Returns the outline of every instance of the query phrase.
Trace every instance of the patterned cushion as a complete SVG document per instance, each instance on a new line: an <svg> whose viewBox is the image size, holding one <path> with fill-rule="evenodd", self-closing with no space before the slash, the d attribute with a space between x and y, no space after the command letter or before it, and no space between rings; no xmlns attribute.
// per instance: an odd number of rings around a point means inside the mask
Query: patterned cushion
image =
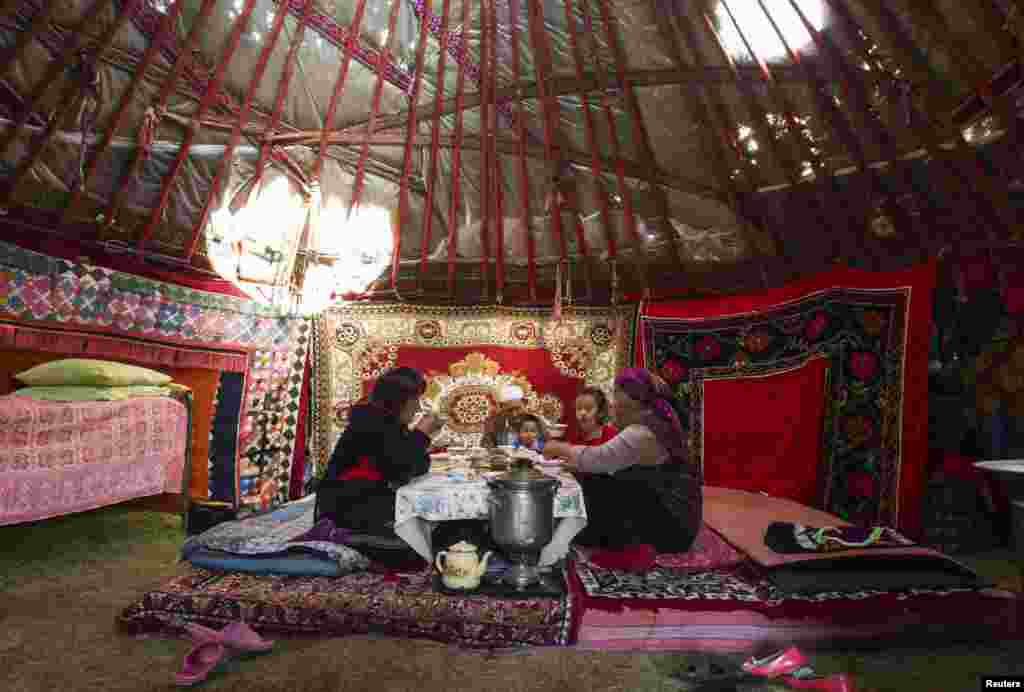
<svg viewBox="0 0 1024 692"><path fill-rule="evenodd" d="M691 549L687 553L677 554L662 553L655 556L655 563L660 567L698 569L716 569L736 565L746 560L745 555L725 541L719 534L702 523Z"/></svg>
<svg viewBox="0 0 1024 692"><path fill-rule="evenodd" d="M685 553L659 553L654 556L654 565L660 568L681 569L696 569L705 570L718 569L737 565L745 561L746 556L724 540L719 534L702 523L691 549ZM592 549L576 546L577 556L591 565Z"/></svg>
<svg viewBox="0 0 1024 692"><path fill-rule="evenodd" d="M108 361L72 358L49 362L34 367L15 376L19 380L29 386L67 386L71 385L90 386L165 386L171 381L171 377L156 371L132 365Z"/></svg>

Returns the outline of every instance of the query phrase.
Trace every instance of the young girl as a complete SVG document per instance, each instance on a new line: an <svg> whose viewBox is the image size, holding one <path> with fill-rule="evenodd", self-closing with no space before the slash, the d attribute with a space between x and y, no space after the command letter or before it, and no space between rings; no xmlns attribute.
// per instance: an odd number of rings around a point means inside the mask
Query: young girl
<svg viewBox="0 0 1024 692"><path fill-rule="evenodd" d="M613 438L617 433L616 428L609 423L609 414L608 401L604 392L599 387L585 387L575 400L575 408L578 424L578 435L575 439L569 440L570 444L589 446L598 446Z"/></svg>
<svg viewBox="0 0 1024 692"><path fill-rule="evenodd" d="M521 416L519 421L518 442L518 447L529 449L536 451L542 451L546 435L543 424L539 418L531 414L526 414Z"/></svg>

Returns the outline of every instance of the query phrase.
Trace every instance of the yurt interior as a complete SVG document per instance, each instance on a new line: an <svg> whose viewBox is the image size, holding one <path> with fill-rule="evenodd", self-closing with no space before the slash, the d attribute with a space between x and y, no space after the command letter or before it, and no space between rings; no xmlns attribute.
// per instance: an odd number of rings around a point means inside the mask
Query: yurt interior
<svg viewBox="0 0 1024 692"><path fill-rule="evenodd" d="M1024 2L1000 0L0 0L0 690L128 692L198 686L208 690L693 691L960 692L1024 688Z"/></svg>

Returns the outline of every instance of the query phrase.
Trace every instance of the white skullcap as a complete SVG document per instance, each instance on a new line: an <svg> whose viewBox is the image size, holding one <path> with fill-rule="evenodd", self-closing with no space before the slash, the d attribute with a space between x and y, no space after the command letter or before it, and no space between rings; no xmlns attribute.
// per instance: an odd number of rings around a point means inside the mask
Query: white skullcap
<svg viewBox="0 0 1024 692"><path fill-rule="evenodd" d="M506 385L500 388L498 395L499 402L506 403L523 400L524 396L524 392L521 387L514 385Z"/></svg>

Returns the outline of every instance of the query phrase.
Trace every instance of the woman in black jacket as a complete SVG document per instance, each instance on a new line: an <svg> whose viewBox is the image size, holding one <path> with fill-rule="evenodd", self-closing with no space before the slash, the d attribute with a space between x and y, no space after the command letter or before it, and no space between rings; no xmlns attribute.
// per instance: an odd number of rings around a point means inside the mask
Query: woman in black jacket
<svg viewBox="0 0 1024 692"><path fill-rule="evenodd" d="M396 489L414 477L426 473L430 466L429 449L431 436L439 430L442 424L435 416L425 415L411 431L408 427L419 409L419 399L425 388L425 381L418 372L409 368L397 368L387 372L378 379L367 401L352 407L348 426L338 442L330 460L318 500L319 514L332 518L337 526L381 536L394 536L393 527Z"/></svg>

